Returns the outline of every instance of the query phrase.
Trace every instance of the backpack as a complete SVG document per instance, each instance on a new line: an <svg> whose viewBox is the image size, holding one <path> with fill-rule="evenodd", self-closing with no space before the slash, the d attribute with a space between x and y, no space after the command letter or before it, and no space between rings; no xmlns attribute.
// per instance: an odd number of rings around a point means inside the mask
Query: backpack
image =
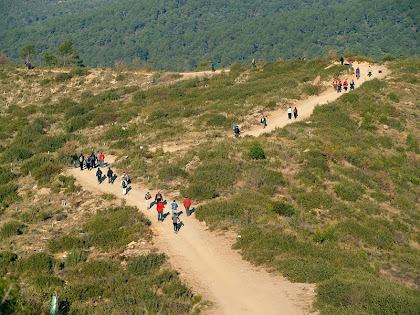
<svg viewBox="0 0 420 315"><path fill-rule="evenodd" d="M80 156L79 158L79 162L82 163L84 160L83 156Z"/></svg>
<svg viewBox="0 0 420 315"><path fill-rule="evenodd" d="M127 181L125 180L123 180L121 184L122 188L126 188L127 186Z"/></svg>
<svg viewBox="0 0 420 315"><path fill-rule="evenodd" d="M156 199L161 200L162 200L162 195L160 193L156 195Z"/></svg>

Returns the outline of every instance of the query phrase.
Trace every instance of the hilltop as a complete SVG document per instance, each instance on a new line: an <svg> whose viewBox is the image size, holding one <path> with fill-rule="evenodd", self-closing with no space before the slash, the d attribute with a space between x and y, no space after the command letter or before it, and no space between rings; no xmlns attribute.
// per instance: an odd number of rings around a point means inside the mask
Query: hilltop
<svg viewBox="0 0 420 315"><path fill-rule="evenodd" d="M418 59L400 59L384 64L370 63L375 71L371 79L362 71L364 84L334 100L316 107L311 115L254 137L232 138L232 125L239 124L247 134L257 129L262 112L270 119L277 113L321 95L330 94L333 77L352 78L355 70L328 57L308 61L296 60L259 64L254 68L236 64L216 74L200 72L194 79L190 74L118 69L36 69L29 71L10 65L1 67L0 78L2 84L0 132L1 190L1 256L2 289L9 283L21 284L13 293L14 300L32 310L45 310L55 289L68 301L71 312L108 312L132 305L138 310L166 311L172 306L175 314L213 310L205 292L196 291L183 272L178 276L171 268L182 269L171 255L165 258L154 244L154 222L127 203L138 202L129 195L126 201L116 194L95 187L81 176L95 175L71 169L73 152L103 151L116 159L112 165L117 172L128 171L134 183L133 189L163 190L163 194L179 201L187 194L197 206L189 224L222 234L245 259L277 276L282 275L293 282L305 283L303 292L313 285L316 296L312 308L326 314L390 314L414 314L420 307L419 265L420 255L419 197L420 193L419 102L420 63ZM121 280L137 286L127 292ZM367 58L356 55L356 64L362 65ZM124 297L142 296L140 300L125 300ZM152 284L153 291L143 289Z"/></svg>
<svg viewBox="0 0 420 315"><path fill-rule="evenodd" d="M14 1L0 0L0 53L4 53L17 62L19 48L32 43L39 53L52 52L64 41L71 40L88 67L111 67L119 60L130 66L152 67L157 70L188 71L201 66L201 62L215 61L218 67L225 67L234 62L250 63L253 58L273 61L304 56L310 59L327 55L328 50L336 50L341 54L350 51L365 54L380 60L384 54L419 56L418 22L420 18L417 4L410 0L399 1L391 0L373 2L356 0L338 2L329 0L317 1L298 0L292 1L265 0L243 1L193 1L177 0L163 1L113 0L91 1L78 0L66 1L48 0Z"/></svg>

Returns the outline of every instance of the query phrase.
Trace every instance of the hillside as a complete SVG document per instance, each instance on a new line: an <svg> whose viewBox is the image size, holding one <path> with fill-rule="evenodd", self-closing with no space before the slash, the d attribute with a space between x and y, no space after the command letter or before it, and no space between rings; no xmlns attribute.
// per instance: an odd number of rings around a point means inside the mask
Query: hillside
<svg viewBox="0 0 420 315"><path fill-rule="evenodd" d="M159 1L113 0L91 1L22 0L12 1L0 0L0 51L17 62L19 48L32 43L39 53L47 51L54 52L59 45L66 40L72 40L87 66L113 66L116 61L122 60L128 65L148 67L177 71L195 69L203 62L215 61L218 67L225 67L235 61L249 63L253 58L271 61L300 57L304 55L308 58L325 56L329 50L337 50L340 54L351 51L371 56L379 60L386 53L411 56L419 55L418 22L420 18L418 2L410 0L399 1L391 0L373 2L358 0L334 1L330 0L316 1L261 1L188 1L182 0Z"/></svg>
<svg viewBox="0 0 420 315"><path fill-rule="evenodd" d="M191 219L198 226L207 227L231 240L244 259L267 270L275 276L282 275L293 282L310 283L315 286L316 299L312 307L324 314L416 314L420 308L420 225L419 200L420 190L419 105L420 63L419 59L400 59L383 65L371 64L375 70L372 79L362 75L367 82L328 104L316 107L312 115L255 137L232 138L232 125L239 124L249 133L259 127L260 114L267 114L269 126L275 113L330 91L332 78L352 78L354 69L336 64L332 59L322 58L309 61L294 60L260 64L255 68L238 65L217 74L201 73L191 80L191 74L109 69L37 69L29 71L10 65L0 67L1 92L0 147L1 178L0 187L1 216L0 269L2 275L0 295L11 282L16 284L10 303L34 310L45 310L55 289L67 302L71 312L111 312L130 305L138 310L184 313L211 310L209 301L202 301L192 289L172 269L171 257L163 257L153 243L154 223L119 196L96 188L79 177L80 171L71 176L71 154L102 151L115 157L114 169L120 174L123 169L129 173L136 189L160 190L179 201L187 194L197 206ZM378 69L389 69L388 76L379 78ZM367 59L358 55L357 64Z"/></svg>

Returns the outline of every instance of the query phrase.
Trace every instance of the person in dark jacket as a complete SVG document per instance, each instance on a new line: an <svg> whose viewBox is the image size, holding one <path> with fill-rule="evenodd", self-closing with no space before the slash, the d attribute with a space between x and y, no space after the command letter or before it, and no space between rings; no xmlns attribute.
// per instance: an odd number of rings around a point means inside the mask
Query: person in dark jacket
<svg viewBox="0 0 420 315"><path fill-rule="evenodd" d="M107 172L108 182L109 183L113 183L113 172L110 167L109 167Z"/></svg>
<svg viewBox="0 0 420 315"><path fill-rule="evenodd" d="M96 174L98 181L99 185L100 183L101 185L102 175L103 174L100 168L98 168Z"/></svg>

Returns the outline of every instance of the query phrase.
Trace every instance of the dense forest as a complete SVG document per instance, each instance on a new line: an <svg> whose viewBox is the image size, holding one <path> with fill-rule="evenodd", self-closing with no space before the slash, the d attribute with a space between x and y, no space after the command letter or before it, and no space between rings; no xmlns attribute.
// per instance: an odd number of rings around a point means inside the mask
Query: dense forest
<svg viewBox="0 0 420 315"><path fill-rule="evenodd" d="M64 41L71 40L87 67L113 66L116 61L123 61L128 66L152 67L156 69L182 70L195 69L201 61L214 61L218 67L228 66L235 61L249 62L252 58L270 60L295 58L303 55L310 58L326 55L330 49L340 52L357 52L380 58L385 54L419 56L419 44L418 22L420 18L419 2L412 0L387 0L381 1L343 0L264 0L245 1L198 0L194 1L182 0L153 1L133 0L80 0L64 1L44 0L14 1L0 0L0 52L17 62L20 48L29 44L34 44L41 62L40 52L53 51Z"/></svg>

